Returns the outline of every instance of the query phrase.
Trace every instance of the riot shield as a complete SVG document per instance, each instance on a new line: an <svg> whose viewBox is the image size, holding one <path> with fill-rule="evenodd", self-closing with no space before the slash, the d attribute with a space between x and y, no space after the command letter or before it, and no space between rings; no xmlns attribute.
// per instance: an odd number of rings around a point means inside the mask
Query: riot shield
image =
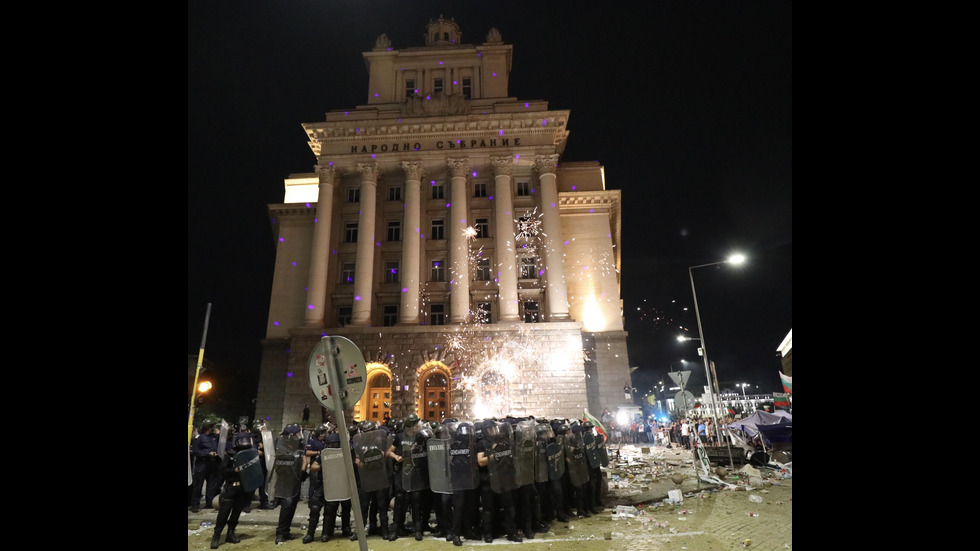
<svg viewBox="0 0 980 551"><path fill-rule="evenodd" d="M279 438L275 451L275 459L267 491L274 498L293 498L300 492L303 460L303 451L299 449L300 441L295 438L284 435Z"/></svg>
<svg viewBox="0 0 980 551"><path fill-rule="evenodd" d="M493 426L485 428L486 436L490 443L490 448L487 453L490 484L492 491L496 493L502 493L512 491L517 487L515 469L512 431L510 423L504 422L495 422Z"/></svg>
<svg viewBox="0 0 980 551"><path fill-rule="evenodd" d="M222 419L219 433L217 454L223 461L227 445L229 428L229 424L223 419Z"/></svg>
<svg viewBox="0 0 980 551"><path fill-rule="evenodd" d="M385 457L387 438L385 431L376 429L366 432L359 432L353 437L354 451L361 464L357 466L360 477L361 488L366 492L371 492L390 486Z"/></svg>
<svg viewBox="0 0 980 551"><path fill-rule="evenodd" d="M534 471L536 460L535 441L536 437L535 428L537 424L532 419L518 422L514 428L514 448L515 482L516 487L522 487L534 482Z"/></svg>
<svg viewBox="0 0 980 551"><path fill-rule="evenodd" d="M263 448L263 453L266 464L266 473L272 473L275 456L274 452L275 448L273 437L271 431L267 430L261 430L261 437Z"/></svg>
<svg viewBox="0 0 980 551"><path fill-rule="evenodd" d="M535 482L542 483L549 481L548 461L547 446L554 437L554 432L550 425L546 423L537 423L535 430Z"/></svg>
<svg viewBox="0 0 980 551"><path fill-rule="evenodd" d="M584 442L581 433L570 433L566 435L565 446L565 454L568 461L568 468L571 485L575 487L579 487L588 482L589 478Z"/></svg>
<svg viewBox="0 0 980 551"><path fill-rule="evenodd" d="M351 498L348 477L344 462L343 451L339 448L325 448L320 452L321 476L325 501L343 501Z"/></svg>
<svg viewBox="0 0 980 551"><path fill-rule="evenodd" d="M431 429L419 423L414 426L404 428L401 441L402 451L402 486L405 491L417 491L429 488L427 456L428 451L426 441L432 436Z"/></svg>
<svg viewBox="0 0 980 551"><path fill-rule="evenodd" d="M452 493L449 471L450 463L450 447L451 439L431 438L427 440L428 456L427 460L429 481L430 487L433 493L448 494Z"/></svg>
<svg viewBox="0 0 980 551"><path fill-rule="evenodd" d="M608 467L609 461L608 450L606 446L606 437L602 434L597 434L596 439L599 452L600 465L603 467Z"/></svg>
<svg viewBox="0 0 980 551"><path fill-rule="evenodd" d="M549 443L546 448L548 467L548 476L549 480L560 480L565 472L566 464L564 450L563 437L558 437L556 442Z"/></svg>
<svg viewBox="0 0 980 551"><path fill-rule="evenodd" d="M585 452L588 466L593 469L599 467L600 462L596 435L593 428L582 429L582 437L585 448Z"/></svg>
<svg viewBox="0 0 980 551"><path fill-rule="evenodd" d="M260 457L257 449L251 448L236 452L234 458L236 467L239 467L241 484L245 492L249 493L260 487L264 482L265 478Z"/></svg>
<svg viewBox="0 0 980 551"><path fill-rule="evenodd" d="M471 423L461 422L457 426L449 445L450 473L450 483L453 491L470 490L479 487L479 475L475 447L475 430Z"/></svg>

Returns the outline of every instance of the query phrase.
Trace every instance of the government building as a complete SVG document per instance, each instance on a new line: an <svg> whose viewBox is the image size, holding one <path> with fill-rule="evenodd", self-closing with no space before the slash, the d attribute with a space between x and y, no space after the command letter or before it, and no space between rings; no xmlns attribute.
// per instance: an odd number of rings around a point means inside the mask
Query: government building
<svg viewBox="0 0 980 551"><path fill-rule="evenodd" d="M508 83L513 49L493 27L479 44L464 43L456 21L440 18L427 25L424 46L395 47L383 33L363 56L369 75L366 105L326 112L325 120L302 124L315 159L314 172L286 177L283 201L268 207L277 248L266 337L263 341L256 418L268 418L271 430L300 420L306 403L313 412L308 425L319 424L321 410L309 378L310 353L323 336L343 336L358 346L366 361L366 388L347 420L401 418L413 412L427 420L525 416L582 419L585 409L596 417L625 403L623 387L631 384L620 287L621 231L620 190L607 189L601 164L562 159L570 111L549 109L547 101L511 98Z"/></svg>

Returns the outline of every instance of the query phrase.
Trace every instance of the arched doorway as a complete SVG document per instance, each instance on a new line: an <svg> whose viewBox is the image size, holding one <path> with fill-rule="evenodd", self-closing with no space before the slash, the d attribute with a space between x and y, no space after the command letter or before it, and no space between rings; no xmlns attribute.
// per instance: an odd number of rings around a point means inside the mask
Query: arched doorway
<svg viewBox="0 0 980 551"><path fill-rule="evenodd" d="M450 416L451 402L450 375L447 368L440 362L420 374L419 393L421 398L419 406L421 420L440 422Z"/></svg>
<svg viewBox="0 0 980 551"><path fill-rule="evenodd" d="M354 421L370 420L382 424L390 417L391 407L391 373L384 364L373 364L367 364L367 384L362 397L355 406L353 416Z"/></svg>

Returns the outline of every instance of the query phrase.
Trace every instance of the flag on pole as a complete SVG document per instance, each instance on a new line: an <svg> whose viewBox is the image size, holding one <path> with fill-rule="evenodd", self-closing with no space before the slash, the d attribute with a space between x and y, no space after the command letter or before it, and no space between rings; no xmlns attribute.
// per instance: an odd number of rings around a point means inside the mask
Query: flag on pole
<svg viewBox="0 0 980 551"><path fill-rule="evenodd" d="M773 393L774 399L774 407L790 407L789 397L789 393Z"/></svg>
<svg viewBox="0 0 980 551"><path fill-rule="evenodd" d="M786 375L779 371L779 375L784 389L787 393L792 394L792 377Z"/></svg>
<svg viewBox="0 0 980 551"><path fill-rule="evenodd" d="M606 441L609 440L607 432L605 428L599 420L589 413L588 409L586 407L584 410L585 420L590 421L601 434L605 437Z"/></svg>

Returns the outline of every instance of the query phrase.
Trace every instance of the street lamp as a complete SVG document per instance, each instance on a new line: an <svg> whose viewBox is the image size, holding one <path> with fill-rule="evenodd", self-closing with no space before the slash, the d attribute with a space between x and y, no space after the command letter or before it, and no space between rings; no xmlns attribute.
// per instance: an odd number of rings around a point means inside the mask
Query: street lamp
<svg viewBox="0 0 980 551"><path fill-rule="evenodd" d="M720 434L721 426L718 421L717 416L717 411L712 384L712 379L710 371L707 349L700 316L693 276L693 269L726 263L737 264L742 264L745 260L745 256L741 254L734 254L726 260L689 267L689 277L691 282L693 299L700 338L696 340L700 340L702 354L709 390L709 396L711 401L712 411L712 416L715 423L716 430ZM729 457L734 469L734 464L731 454L730 444L726 439L726 444L728 444Z"/></svg>
<svg viewBox="0 0 980 551"><path fill-rule="evenodd" d="M745 386L749 386L749 384L747 383L739 383L741 384L736 385L741 387L743 396L743 400L747 398L746 397L744 389Z"/></svg>

